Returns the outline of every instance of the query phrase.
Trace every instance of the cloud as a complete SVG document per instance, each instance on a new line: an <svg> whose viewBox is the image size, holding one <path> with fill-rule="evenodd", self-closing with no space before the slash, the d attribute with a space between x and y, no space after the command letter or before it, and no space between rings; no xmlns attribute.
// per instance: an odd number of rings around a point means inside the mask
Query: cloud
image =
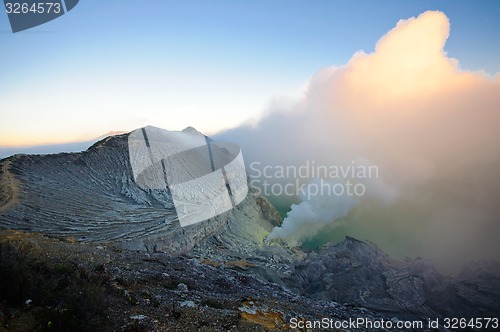
<svg viewBox="0 0 500 332"><path fill-rule="evenodd" d="M331 204L318 203L303 199L290 213L282 225L287 231L277 229L275 233L299 243L317 235L325 224L335 225L336 216L345 216L347 221L333 231L370 239L392 253L431 256L438 262L448 263L460 253L459 261L483 258L497 258L496 239L500 233L498 218L500 211L496 203L500 188L500 151L497 146L500 141L500 75L491 76L481 72L472 72L461 69L458 61L447 56L444 47L450 32L450 23L445 14L437 11L428 11L416 17L399 21L396 26L378 41L374 52L369 54L359 50L346 65L322 69L313 75L301 100L293 105L274 110L255 125L242 126L217 135L241 144L246 159L268 165L301 165L307 160L315 160L317 164L331 165L348 164L361 158L379 167L383 185L398 193L398 200L392 204L375 203L369 198L348 213L331 213L311 227L311 214L299 212L301 203L305 210L320 206L339 211L337 199L331 196Z"/></svg>

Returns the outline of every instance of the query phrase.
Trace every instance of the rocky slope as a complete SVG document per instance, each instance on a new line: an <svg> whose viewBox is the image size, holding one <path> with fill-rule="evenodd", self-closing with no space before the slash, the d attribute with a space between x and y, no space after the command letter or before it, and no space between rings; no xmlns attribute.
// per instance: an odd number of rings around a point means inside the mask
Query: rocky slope
<svg viewBox="0 0 500 332"><path fill-rule="evenodd" d="M124 248L182 253L192 249L200 240L216 234L219 239L224 239L224 245L238 251L248 251L262 244L263 239L278 221L277 216L269 214L270 206L266 200L249 195L245 201L229 212L199 224L182 228L177 220L172 200L167 190L142 190L134 183L127 144L127 134L107 138L97 143L84 152L80 153L49 155L17 155L0 162L2 185L0 189L0 227L25 230L60 236L71 236L83 241L119 242Z"/></svg>
<svg viewBox="0 0 500 332"><path fill-rule="evenodd" d="M422 259L408 259L404 262L392 259L373 244L347 237L343 242L335 245L328 245L317 252L312 253L296 267L295 273L286 282L298 293L320 300L331 300L366 307L376 311L411 314L420 317L495 317L500 311L500 263L469 264L457 277L447 277L441 274L428 262Z"/></svg>

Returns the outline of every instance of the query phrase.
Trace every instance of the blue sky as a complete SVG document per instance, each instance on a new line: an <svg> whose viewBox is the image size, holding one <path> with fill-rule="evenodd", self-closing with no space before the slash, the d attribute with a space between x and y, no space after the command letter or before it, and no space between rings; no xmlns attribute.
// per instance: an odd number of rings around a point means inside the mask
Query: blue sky
<svg viewBox="0 0 500 332"><path fill-rule="evenodd" d="M236 125L250 118L256 118L269 109L275 99L298 98L309 77L321 68L345 64L356 51L372 52L377 40L394 27L398 20L416 16L427 10L442 10L451 21L451 33L445 49L451 57L457 58L465 70L484 70L492 75L500 71L500 46L498 34L500 30L500 1L283 1L184 1L142 0L81 0L78 6L61 18L27 31L15 34L11 33L6 14L0 12L0 146L27 145L85 140L112 130L129 130L149 124L177 131L190 125L209 134Z"/></svg>

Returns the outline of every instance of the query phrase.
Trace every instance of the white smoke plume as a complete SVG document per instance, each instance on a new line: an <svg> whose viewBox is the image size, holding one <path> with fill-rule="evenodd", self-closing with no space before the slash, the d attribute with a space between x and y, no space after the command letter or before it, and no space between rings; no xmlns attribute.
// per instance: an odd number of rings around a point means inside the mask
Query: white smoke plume
<svg viewBox="0 0 500 332"><path fill-rule="evenodd" d="M280 227L275 227L266 240L282 239L292 246L299 245L304 238L312 238L326 225L330 224L331 222L347 216L348 212L359 203L357 197L344 195L333 197L330 195L319 195L311 196L299 193L300 203L291 206L291 211L289 211L286 218ZM304 192L308 192L320 185L319 180L315 179L311 183L307 184Z"/></svg>
<svg viewBox="0 0 500 332"><path fill-rule="evenodd" d="M361 156L379 167L382 180L378 185L370 185L372 196L355 202L336 197L314 196L294 206L280 228L272 232L271 238L281 238L294 245L314 236L325 236L324 225L335 224L335 219L347 219L332 232L332 238L341 233L371 240L395 255L426 256L447 266L473 259L499 259L497 239L500 234L500 180L500 107L500 74L492 76L482 72L471 72L460 68L458 60L448 57L444 49L451 28L448 19L443 12L428 11L417 17L399 21L395 27L379 40L373 53L358 52L344 65L320 70L310 80L304 96L296 103L271 112L254 125L246 125L221 133L219 137L238 143L242 147L246 160L271 165L301 165L307 160L315 160L317 164L330 165L347 164Z"/></svg>

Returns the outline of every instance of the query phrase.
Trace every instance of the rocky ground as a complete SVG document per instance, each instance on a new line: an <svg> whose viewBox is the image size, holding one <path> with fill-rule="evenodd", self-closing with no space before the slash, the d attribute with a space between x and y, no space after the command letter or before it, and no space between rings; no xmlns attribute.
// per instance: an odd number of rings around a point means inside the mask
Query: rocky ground
<svg viewBox="0 0 500 332"><path fill-rule="evenodd" d="M128 250L111 243L78 242L73 238L57 238L44 235L11 230L1 230L0 238L0 331L290 331L290 319L319 320L325 317L339 321L360 318L376 321L411 321L452 315L464 317L497 317L499 310L499 265L471 267L455 278L446 278L428 268L419 260L408 262L393 262L372 244L349 238L337 245L324 248L329 254L310 253L296 268L295 272L279 284L268 281L262 273L262 264L244 259L224 261L198 257L191 254L173 255L166 253ZM351 329L358 332L366 329Z"/></svg>
<svg viewBox="0 0 500 332"><path fill-rule="evenodd" d="M272 330L285 331L290 329L289 318L316 319L327 317L339 320L360 317L374 319L388 319L386 315L378 314L361 306L347 306L331 301L318 301L294 293L276 284L264 281L249 274L252 264L245 261L218 262L193 257L125 250L114 245L76 242L73 238L55 238L19 231L5 230L0 232L0 331L66 331L77 330L100 331L267 331Z"/></svg>

